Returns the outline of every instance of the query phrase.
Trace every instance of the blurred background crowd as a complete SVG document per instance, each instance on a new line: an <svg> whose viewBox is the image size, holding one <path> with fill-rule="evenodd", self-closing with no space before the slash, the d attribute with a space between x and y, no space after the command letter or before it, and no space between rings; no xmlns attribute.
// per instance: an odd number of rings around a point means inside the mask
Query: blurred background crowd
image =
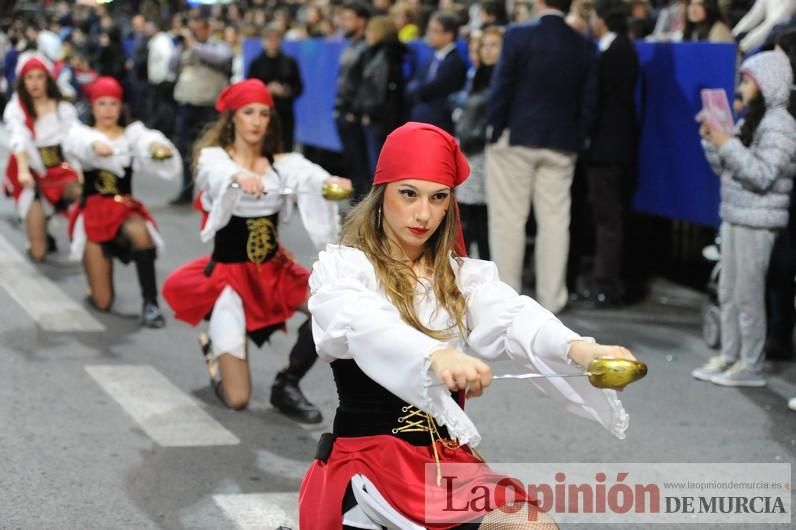
<svg viewBox="0 0 796 530"><path fill-rule="evenodd" d="M130 114L175 140L185 162L183 187L173 204L192 203L191 150L198 133L216 116L212 105L224 85L250 76L263 80L274 95L287 150L298 149L333 172L351 178L358 195L367 192L380 147L391 130L409 120L433 123L456 135L472 166L473 175L457 194L471 254L497 260L508 283L522 290L534 284L541 303L556 313L578 303L598 309L631 303L643 294L643 269L628 250L641 240L649 242L655 221L629 223L636 170L638 131L634 92L640 72L632 41L737 43L738 59L779 45L794 59L792 28L796 28L796 0L353 0L249 0L230 2L170 0L4 2L0 21L0 105L9 99L13 90L17 57L34 48L50 60L62 94L86 113L82 89L99 75L115 76L124 86ZM599 73L585 72L580 82L586 96L575 102L565 93L527 94L519 103L504 79L513 67L522 79L522 66L509 62L520 53L510 28L552 13L583 36L592 53L601 56ZM341 154L295 143L294 102L306 89L297 61L282 50L285 42L311 39L343 41L336 86L321 87L336 95L331 115L342 146ZM501 192L501 174L523 171L547 166L564 189L547 188L517 195L515 187ZM771 288L790 293L785 328L772 332L771 350L791 356L794 270L796 259L786 261L786 274ZM485 154L490 144L500 145L503 130L511 132L511 146L522 143L551 151L520 160L496 151L490 164ZM687 235L675 244L710 243L716 228L684 226L675 222L665 225L669 236L678 229ZM570 64L551 62L538 65L537 75L558 78L577 70L574 54ZM249 62L243 57L246 39L260 40L263 50ZM574 105L584 109L579 123L568 124L565 109ZM704 266L685 280L704 284L707 270ZM537 51L544 56L546 45L556 52L556 31ZM553 196L549 213L539 197ZM529 259L528 245L536 245L535 261ZM487 196L504 198L490 205ZM521 115L528 125L516 124Z"/></svg>

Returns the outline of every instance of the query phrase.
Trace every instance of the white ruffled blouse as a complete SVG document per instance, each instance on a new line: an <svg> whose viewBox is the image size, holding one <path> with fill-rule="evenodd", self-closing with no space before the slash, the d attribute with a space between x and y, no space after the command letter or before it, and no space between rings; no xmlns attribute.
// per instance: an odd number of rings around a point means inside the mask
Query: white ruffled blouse
<svg viewBox="0 0 796 530"><path fill-rule="evenodd" d="M64 101L58 102L55 112L48 113L36 119L34 124L35 137L27 127L25 123L25 114L21 106L18 96L14 94L7 104L3 114L3 119L9 131L9 147L12 152L26 152L30 168L37 173L42 174L45 170L37 148L62 144L72 126L79 123L77 112L71 103Z"/></svg>
<svg viewBox="0 0 796 530"><path fill-rule="evenodd" d="M466 341L460 337L447 343L432 338L406 324L380 287L373 266L362 251L349 247L330 244L320 255L310 278L311 296L309 303L314 337L320 358L328 362L338 359L353 359L366 375L403 400L432 415L439 424L447 426L449 433L462 444L477 446L481 438L474 424L454 400L445 386L433 386L438 382L430 368L430 357L435 350L450 346L488 361L507 356L519 366L519 370L541 374L582 374L582 369L566 361L570 342L583 338L563 325L555 316L529 297L520 295L500 280L494 263L475 259L451 259L460 289L467 299L467 327L470 331ZM595 421L619 438L624 438L629 419L615 391L594 388L585 377L537 379L532 380L537 387L572 413ZM450 315L437 307L429 280L422 280L418 286L416 305L419 317L432 329L449 329Z"/></svg>
<svg viewBox="0 0 796 530"><path fill-rule="evenodd" d="M257 197L231 185L234 174L252 172L236 163L222 147L210 147L202 149L197 166L196 186L202 191L202 206L209 214L207 222L201 233L201 239L205 242L212 240L216 232L225 226L233 215L241 217L254 217L272 215L279 212L280 223L288 222L292 216L293 210L297 206L304 226L316 248L321 249L327 244L336 240L339 229L339 208L337 203L325 200L322 196L323 182L332 176L321 167L309 161L298 153L290 153L276 156L273 167L268 169L262 177L266 193Z"/></svg>
<svg viewBox="0 0 796 530"><path fill-rule="evenodd" d="M80 170L93 170L97 169L110 171L120 178L125 177L125 168L132 165L133 178L156 176L168 180L175 180L182 173L182 163L180 155L174 144L159 131L146 128L139 120L127 126L119 137L111 138L98 130L78 123L72 126L63 142L64 155ZM169 148L173 156L164 160L154 160L149 152L154 142L163 144ZM92 144L96 141L102 142L113 148L114 154L110 156L100 156L95 153Z"/></svg>

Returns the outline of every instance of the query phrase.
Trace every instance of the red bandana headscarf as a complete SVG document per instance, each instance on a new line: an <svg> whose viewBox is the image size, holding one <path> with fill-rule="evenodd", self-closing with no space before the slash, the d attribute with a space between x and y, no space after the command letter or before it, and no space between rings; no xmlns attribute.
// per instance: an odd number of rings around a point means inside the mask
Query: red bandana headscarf
<svg viewBox="0 0 796 530"><path fill-rule="evenodd" d="M387 138L381 151L375 171L373 184L377 185L409 179L423 180L438 183L453 189L469 177L470 167L454 138L448 133L433 125L415 122L409 122L393 131ZM454 253L459 256L465 256L466 252L459 214L458 204L453 196L452 201L458 224L458 237L453 249Z"/></svg>
<svg viewBox="0 0 796 530"><path fill-rule="evenodd" d="M274 107L274 101L266 85L260 79L248 79L230 85L223 90L219 96L215 104L215 108L218 112L235 111L247 105L254 103L260 103L272 108Z"/></svg>
<svg viewBox="0 0 796 530"><path fill-rule="evenodd" d="M90 102L93 103L98 99L104 97L110 97L121 101L123 98L123 89L120 83L115 78L107 76L103 76L96 79L94 82L87 86L85 90Z"/></svg>

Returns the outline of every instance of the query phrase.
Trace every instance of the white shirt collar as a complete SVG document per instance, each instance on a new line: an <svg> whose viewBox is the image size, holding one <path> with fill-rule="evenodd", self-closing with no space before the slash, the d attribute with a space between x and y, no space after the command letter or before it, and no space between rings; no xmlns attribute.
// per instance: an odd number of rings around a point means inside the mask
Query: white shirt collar
<svg viewBox="0 0 796 530"><path fill-rule="evenodd" d="M456 42L452 42L444 47L434 52L435 57L439 60L443 60L448 54L456 48Z"/></svg>
<svg viewBox="0 0 796 530"><path fill-rule="evenodd" d="M551 8L547 8L542 10L538 12L537 18L540 18L544 16L551 15L558 16L564 18L566 14L562 11L555 9Z"/></svg>
<svg viewBox="0 0 796 530"><path fill-rule="evenodd" d="M609 48L616 38L617 34L613 32L608 32L600 38L598 44L600 52L605 52Z"/></svg>

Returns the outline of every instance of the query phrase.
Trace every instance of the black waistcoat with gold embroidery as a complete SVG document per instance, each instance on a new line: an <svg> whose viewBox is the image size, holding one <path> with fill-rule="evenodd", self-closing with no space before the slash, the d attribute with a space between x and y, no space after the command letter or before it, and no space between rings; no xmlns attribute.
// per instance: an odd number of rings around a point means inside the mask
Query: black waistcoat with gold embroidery
<svg viewBox="0 0 796 530"><path fill-rule="evenodd" d="M132 166L125 167L124 177L120 177L110 171L97 169L84 172L83 192L82 197L84 199L92 195L112 196L121 195L132 195Z"/></svg>
<svg viewBox="0 0 796 530"><path fill-rule="evenodd" d="M60 144L49 146L37 147L43 165L48 169L56 167L61 165L65 162L62 148Z"/></svg>
<svg viewBox="0 0 796 530"><path fill-rule="evenodd" d="M267 262L275 256L278 250L278 213L268 216L248 218L244 217L232 216L227 224L215 234L212 259L217 262L227 263L251 261L256 264Z"/></svg>

